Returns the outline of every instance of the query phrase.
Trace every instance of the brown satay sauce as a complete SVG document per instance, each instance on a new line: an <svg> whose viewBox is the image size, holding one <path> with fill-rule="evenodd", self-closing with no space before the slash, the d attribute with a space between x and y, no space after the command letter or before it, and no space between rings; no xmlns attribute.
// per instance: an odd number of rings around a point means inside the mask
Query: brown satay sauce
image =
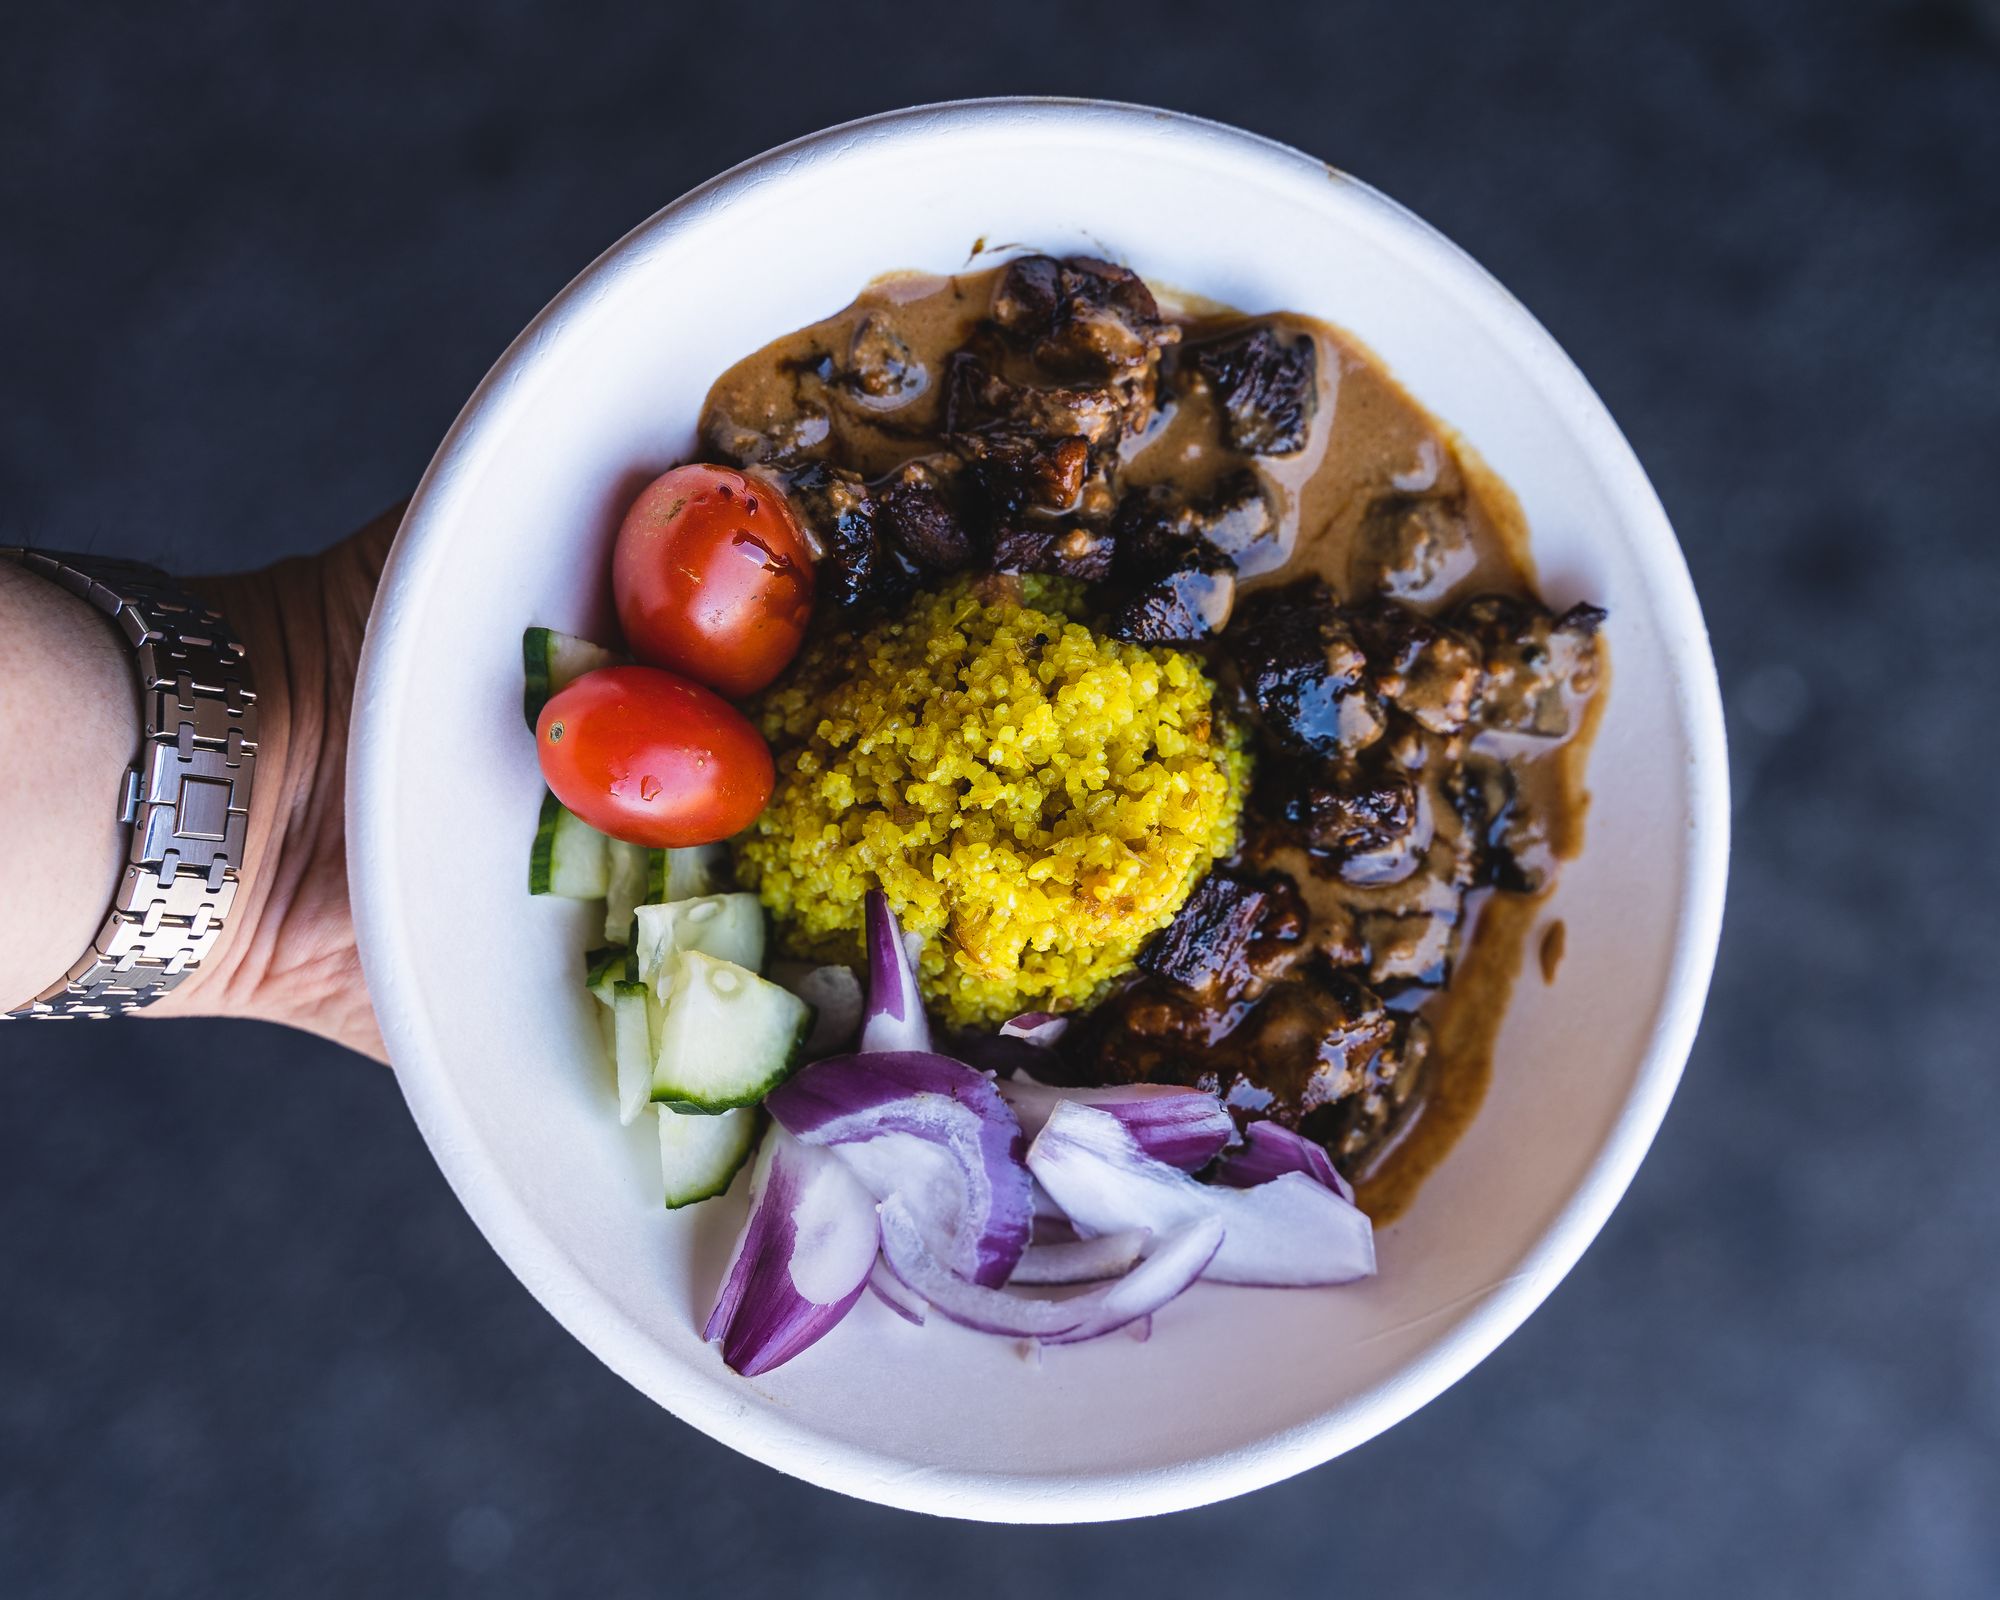
<svg viewBox="0 0 2000 1600"><path fill-rule="evenodd" d="M1290 313L1252 317L1160 293L1161 308L1182 330L1183 349L1258 324L1289 338L1310 337L1317 352L1316 401L1304 447L1289 455L1251 457L1227 447L1209 394L1199 386L1178 389L1145 430L1122 438L1115 472L1121 493L1163 483L1195 498L1252 465L1276 511L1272 534L1237 559L1238 596L1316 574L1344 601L1361 597L1368 510L1388 496L1428 497L1452 503L1469 532L1465 555L1434 594L1413 594L1406 603L1427 614L1474 594L1536 597L1526 521L1512 492L1451 429L1417 403L1360 340L1328 323ZM871 284L848 306L749 355L715 381L703 410L704 450L752 465L819 457L874 481L938 450L946 420L946 364L986 323L1003 266L944 278L894 273ZM1380 1224L1399 1214L1475 1113L1490 1078L1494 1041L1547 889L1535 893L1476 888L1463 898L1448 980L1420 1005L1431 1042L1416 1087L1371 1145L1342 1159L1368 1212ZM1511 755L1505 762L1524 809L1536 815L1551 858L1573 858L1582 843L1583 766L1604 699L1607 668L1599 640L1597 683L1571 735L1535 758ZM1255 866L1290 871L1313 914L1349 914L1373 892L1331 880L1299 851L1263 849ZM901 346L885 378L872 384L826 380L886 326ZM824 602L815 625L850 625ZM1551 979L1560 941L1540 949ZM1000 370L1018 382L1038 379L1018 365Z"/></svg>

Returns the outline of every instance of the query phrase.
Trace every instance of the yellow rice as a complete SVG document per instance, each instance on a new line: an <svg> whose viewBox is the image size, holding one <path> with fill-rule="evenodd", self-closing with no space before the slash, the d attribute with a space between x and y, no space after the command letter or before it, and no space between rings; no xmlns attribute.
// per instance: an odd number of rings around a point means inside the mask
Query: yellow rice
<svg viewBox="0 0 2000 1600"><path fill-rule="evenodd" d="M782 946L803 959L858 961L865 891L880 884L905 927L923 936L920 982L929 1003L954 1024L992 1024L1025 1010L1065 1010L1087 1003L1171 917L1209 866L1233 849L1248 765L1239 733L1216 712L1214 687L1191 654L1103 639L1084 625L1080 588L1057 579L962 579L860 634L819 639L757 711L778 761L773 801L737 846L737 871L773 914Z"/></svg>

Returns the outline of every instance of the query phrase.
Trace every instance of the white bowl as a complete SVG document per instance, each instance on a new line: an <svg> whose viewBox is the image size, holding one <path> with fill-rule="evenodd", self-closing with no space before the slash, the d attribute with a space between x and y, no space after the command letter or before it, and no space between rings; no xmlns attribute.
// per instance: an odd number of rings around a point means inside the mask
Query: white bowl
<svg viewBox="0 0 2000 1600"><path fill-rule="evenodd" d="M1093 102L1003 101L915 109L833 129L756 158L668 206L604 254L531 323L488 375L444 441L409 509L374 610L357 696L349 796L352 887L371 994L410 1106L448 1180L497 1251L546 1307L617 1373L691 1425L776 1468L859 1497L934 1513L1009 1521L1082 1521L1163 1512L1242 1493L1329 1459L1395 1423L1460 1378L1524 1320L1575 1262L1627 1186L1665 1111L1696 1029L1718 935L1728 843L1724 736L1713 664L1688 572L1654 492L1611 417L1551 337L1472 260L1396 204L1313 158L1227 127L1159 111ZM519 707L519 633L532 622L589 632L606 624L606 551L618 516L641 482L691 453L700 398L724 367L776 336L834 311L879 272L964 268L977 240L1107 256L1164 283L1248 310L1299 309L1352 329L1509 481L1525 506L1547 597L1606 603L1614 682L1592 760L1588 840L1548 910L1568 924L1568 954L1552 987L1525 973L1506 1020L1486 1106L1405 1216L1380 1234L1380 1277L1339 1290L1282 1292L1199 1286L1159 1317L1149 1344L1115 1338L1026 1361L1013 1345L939 1323L912 1329L868 1296L832 1337L763 1380L734 1377L700 1336L743 1196L670 1215L655 1203L649 1131L617 1128L577 967L582 912L528 897L523 872L541 782Z"/></svg>

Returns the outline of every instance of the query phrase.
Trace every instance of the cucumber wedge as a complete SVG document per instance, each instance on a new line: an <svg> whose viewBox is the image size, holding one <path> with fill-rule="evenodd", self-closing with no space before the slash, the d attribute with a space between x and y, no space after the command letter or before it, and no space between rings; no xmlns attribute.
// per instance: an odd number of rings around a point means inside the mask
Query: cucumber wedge
<svg viewBox="0 0 2000 1600"><path fill-rule="evenodd" d="M663 1010L651 1082L651 1098L679 1110L714 1113L755 1104L797 1066L813 1018L812 1008L796 996L740 967L693 950L673 957L673 976Z"/></svg>
<svg viewBox="0 0 2000 1600"><path fill-rule="evenodd" d="M532 846L529 870L530 894L549 894L576 899L593 899L606 896L609 878L608 838L569 813L552 794L545 796Z"/></svg>
<svg viewBox="0 0 2000 1600"><path fill-rule="evenodd" d="M703 846L671 849L666 852L667 860L666 880L660 892L648 899L667 901L715 894L724 887L728 866L728 850L726 845L717 843Z"/></svg>
<svg viewBox="0 0 2000 1600"><path fill-rule="evenodd" d="M627 1125L635 1121L650 1099L653 1059L648 986L635 982L617 982L613 989L614 1053L621 1123Z"/></svg>
<svg viewBox="0 0 2000 1600"><path fill-rule="evenodd" d="M609 979L637 980L637 973L630 969L630 950L622 946L604 946L585 953L585 987L595 992L600 985Z"/></svg>
<svg viewBox="0 0 2000 1600"><path fill-rule="evenodd" d="M762 970L766 936L765 914L756 896L746 893L728 893L640 906L636 913L637 938L634 945L640 981L651 982L664 1000L672 984L672 957L686 951L696 951L755 972Z"/></svg>
<svg viewBox="0 0 2000 1600"><path fill-rule="evenodd" d="M534 729L546 700L583 673L619 663L621 659L616 653L583 639L546 628L530 627L523 632L524 693L523 708L528 727Z"/></svg>
<svg viewBox="0 0 2000 1600"><path fill-rule="evenodd" d="M746 1107L715 1115L688 1114L659 1105L658 1112L661 1159L666 1207L673 1210L724 1193L750 1154L757 1125L757 1111Z"/></svg>
<svg viewBox="0 0 2000 1600"><path fill-rule="evenodd" d="M625 962L615 966L601 974L596 980L587 985L588 991L601 1002L604 1007L609 1008L615 1004L617 987L623 983L637 983L629 958Z"/></svg>
<svg viewBox="0 0 2000 1600"><path fill-rule="evenodd" d="M611 838L607 843L609 861L605 937L614 944L630 946L633 939L633 912L640 904L665 898L668 852L633 845Z"/></svg>

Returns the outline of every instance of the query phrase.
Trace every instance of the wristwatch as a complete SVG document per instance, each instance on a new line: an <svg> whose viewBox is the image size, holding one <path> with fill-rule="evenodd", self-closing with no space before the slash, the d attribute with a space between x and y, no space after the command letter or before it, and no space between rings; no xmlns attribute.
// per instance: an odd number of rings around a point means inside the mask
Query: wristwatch
<svg viewBox="0 0 2000 1600"><path fill-rule="evenodd" d="M256 698L243 646L217 612L149 565L0 545L0 556L54 581L110 616L135 651L143 732L140 758L125 772L116 802L120 820L131 826L129 856L113 906L91 949L55 984L11 1017L102 1018L137 1010L182 982L214 948L233 909L246 848L250 795L258 747Z"/></svg>

